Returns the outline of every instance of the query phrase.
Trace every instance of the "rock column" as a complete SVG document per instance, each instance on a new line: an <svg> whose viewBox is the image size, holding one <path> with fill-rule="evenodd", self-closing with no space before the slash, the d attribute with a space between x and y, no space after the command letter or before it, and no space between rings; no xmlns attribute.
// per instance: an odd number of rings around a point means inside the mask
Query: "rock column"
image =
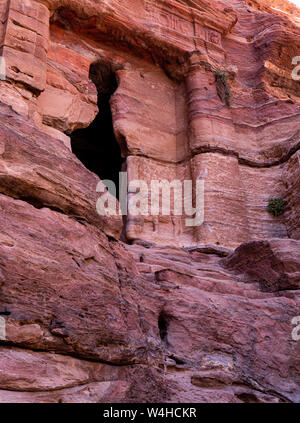
<svg viewBox="0 0 300 423"><path fill-rule="evenodd" d="M218 246L234 247L239 243L249 240L249 236L245 205L245 192L241 182L239 165L237 157L222 153L222 136L226 138L226 125L222 119L217 119L220 115L220 110L224 109L223 114L230 113L222 103L217 94L214 71L214 67L206 55L199 53L194 53L190 59L189 71L186 77L186 85L188 102L189 124L189 142L191 153L191 167L194 188L198 179L204 180L203 185L199 185L197 192L198 198L202 198L199 192L204 184L204 210L198 210L198 215L204 212L203 223L194 227L194 237L197 244L210 244ZM194 205L196 205L196 192L194 191Z"/></svg>

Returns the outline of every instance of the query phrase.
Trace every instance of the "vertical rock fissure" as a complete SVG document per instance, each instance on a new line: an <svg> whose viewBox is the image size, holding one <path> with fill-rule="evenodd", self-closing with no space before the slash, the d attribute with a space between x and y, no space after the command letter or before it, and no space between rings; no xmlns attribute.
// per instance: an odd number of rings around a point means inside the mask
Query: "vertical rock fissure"
<svg viewBox="0 0 300 423"><path fill-rule="evenodd" d="M161 340L167 347L168 341L168 334L169 318L165 312L163 311L162 310L158 317L158 326Z"/></svg>

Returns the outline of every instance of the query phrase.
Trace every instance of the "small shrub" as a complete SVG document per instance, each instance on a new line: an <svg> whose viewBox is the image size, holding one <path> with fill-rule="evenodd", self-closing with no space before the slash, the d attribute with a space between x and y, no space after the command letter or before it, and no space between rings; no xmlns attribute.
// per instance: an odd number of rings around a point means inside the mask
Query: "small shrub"
<svg viewBox="0 0 300 423"><path fill-rule="evenodd" d="M230 107L231 103L231 93L230 86L228 82L228 76L225 72L217 71L216 70L215 74L217 93L220 99L229 107Z"/></svg>
<svg viewBox="0 0 300 423"><path fill-rule="evenodd" d="M228 78L227 74L225 72L219 71L215 71L215 75L216 79L222 80L223 83L227 82Z"/></svg>
<svg viewBox="0 0 300 423"><path fill-rule="evenodd" d="M269 201L267 208L268 212L274 216L276 217L280 216L285 213L286 202L284 199L280 198L270 198Z"/></svg>

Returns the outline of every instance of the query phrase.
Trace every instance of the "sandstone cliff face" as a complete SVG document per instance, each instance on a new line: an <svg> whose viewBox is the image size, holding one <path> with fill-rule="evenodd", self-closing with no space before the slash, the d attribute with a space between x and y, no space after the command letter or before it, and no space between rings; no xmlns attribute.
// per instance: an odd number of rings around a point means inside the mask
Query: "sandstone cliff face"
<svg viewBox="0 0 300 423"><path fill-rule="evenodd" d="M222 402L300 402L300 342L292 338L292 319L300 314L299 288L300 284L300 83L292 79L292 59L300 54L300 34L297 11L290 12L280 1L273 10L267 1L147 0L0 0L0 27L1 53L6 65L5 80L0 80L0 317L6 321L6 339L0 341L0 402L131 402L135 401ZM114 135L120 146L129 181L205 179L205 218L202 226L186 227L185 216L101 216L96 212L98 176L88 170L72 152L71 139L76 130L88 127L102 108L96 97L106 86L107 74L116 76L117 86L110 99ZM269 197L283 197L287 204L285 214L275 218L266 211ZM218 81L218 75L226 75L226 81Z"/></svg>

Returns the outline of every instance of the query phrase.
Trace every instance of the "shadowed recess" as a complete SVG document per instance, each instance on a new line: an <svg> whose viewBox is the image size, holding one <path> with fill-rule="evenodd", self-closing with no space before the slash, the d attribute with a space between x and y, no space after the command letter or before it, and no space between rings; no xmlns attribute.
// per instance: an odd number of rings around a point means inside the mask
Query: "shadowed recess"
<svg viewBox="0 0 300 423"><path fill-rule="evenodd" d="M109 179L113 181L116 185L118 197L119 173L121 170L123 160L121 156L121 149L114 135L111 109L109 100L112 95L117 89L117 82L116 77L109 64L97 62L90 67L90 78L97 87L98 95L98 103L99 113L89 127L74 131L71 135L71 143L72 151L84 165L88 169L99 176L101 180Z"/></svg>

